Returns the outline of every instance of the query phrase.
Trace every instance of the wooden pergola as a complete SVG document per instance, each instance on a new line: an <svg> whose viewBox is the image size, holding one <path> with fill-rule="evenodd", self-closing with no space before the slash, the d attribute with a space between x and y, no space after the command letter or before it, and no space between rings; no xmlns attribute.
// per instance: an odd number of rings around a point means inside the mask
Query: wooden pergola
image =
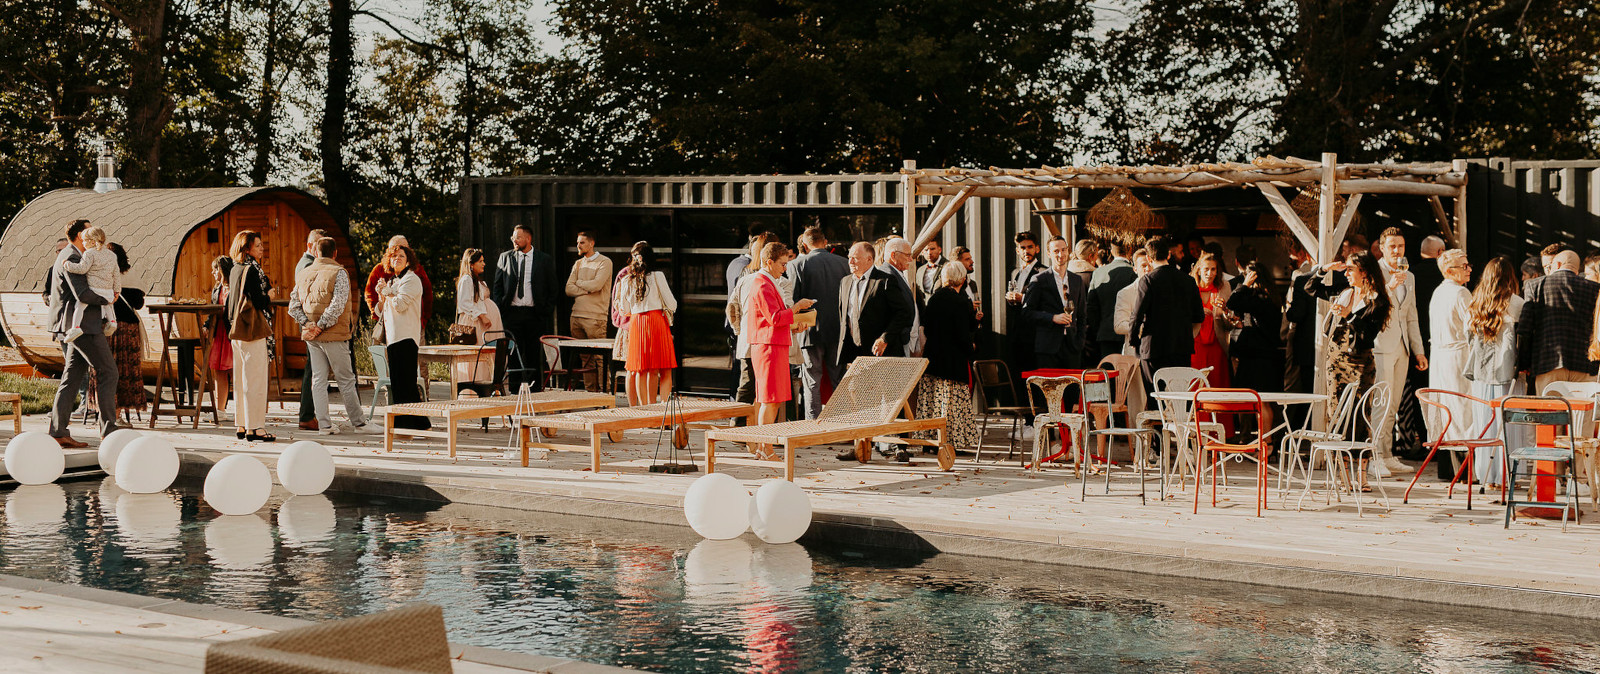
<svg viewBox="0 0 1600 674"><path fill-rule="evenodd" d="M1121 188L1191 192L1228 188L1258 189L1294 236L1319 264L1330 260L1337 253L1364 194L1410 194L1428 199L1442 232L1455 248L1465 245L1467 162L1339 164L1334 153L1324 153L1319 161L1294 158L1261 157L1249 163L1226 162L1171 166L1152 165L1134 166L1054 167L1019 169L916 168L914 161L906 161L902 174L905 231L917 254L972 197L1031 200L1036 210L1048 210L1046 200L1061 200L1076 205L1077 188ZM1317 222L1307 224L1293 209L1282 190L1313 190L1319 199ZM938 196L926 223L919 227L915 210L918 196ZM1044 222L1054 236L1063 236L1063 224L1053 215L1043 215ZM1342 213L1335 213L1338 196L1347 197ZM1447 212L1442 198L1452 198L1452 212Z"/></svg>

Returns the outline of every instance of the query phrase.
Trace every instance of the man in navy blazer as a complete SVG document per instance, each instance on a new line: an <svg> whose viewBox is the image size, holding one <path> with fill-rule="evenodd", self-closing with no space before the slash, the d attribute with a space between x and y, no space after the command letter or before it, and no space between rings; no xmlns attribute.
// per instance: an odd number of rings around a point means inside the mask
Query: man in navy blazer
<svg viewBox="0 0 1600 674"><path fill-rule="evenodd" d="M1038 276L1028 288L1023 300L1023 318L1034 327L1036 366L1042 368L1081 368L1088 316L1085 285L1081 277L1067 269L1072 250L1065 240L1058 237L1049 242L1047 249L1051 266L1046 272Z"/></svg>
<svg viewBox="0 0 1600 674"><path fill-rule="evenodd" d="M1137 281L1137 297L1135 313L1129 339L1138 344L1138 354L1143 363L1147 379L1164 367L1189 367L1194 349L1194 327L1205 319L1197 285L1192 278L1170 262L1172 243L1165 237L1158 237L1147 243L1146 250L1155 268Z"/></svg>
<svg viewBox="0 0 1600 674"><path fill-rule="evenodd" d="M837 357L841 316L839 303L827 300L840 297L839 288L843 279L851 274L845 258L829 252L827 239L820 227L810 227L799 236L799 243L807 249L806 253L789 263L788 273L795 283L793 295L796 300L807 298L816 300L817 324L794 336L803 358L801 371L802 391L802 411L805 419L816 419L823 403L821 394L824 371L830 382L837 383L842 376Z"/></svg>
<svg viewBox="0 0 1600 674"><path fill-rule="evenodd" d="M554 314L558 289L562 288L552 258L547 254L532 247L533 233L528 226L520 224L514 227L511 238L513 249L500 254L496 267L496 273L491 286L491 298L500 310L505 328L514 342L517 359L508 375L512 393L519 391L521 384L528 383L533 391L541 391L545 367L544 350L539 340L542 336L553 334Z"/></svg>
<svg viewBox="0 0 1600 674"><path fill-rule="evenodd" d="M1127 257L1129 245L1113 239L1107 243L1113 258L1110 263L1097 267L1093 273L1088 292L1089 337L1099 342L1099 352L1102 356L1120 353L1125 342L1124 336L1115 333L1114 320L1116 298L1119 292L1137 280L1137 275L1131 262Z"/></svg>

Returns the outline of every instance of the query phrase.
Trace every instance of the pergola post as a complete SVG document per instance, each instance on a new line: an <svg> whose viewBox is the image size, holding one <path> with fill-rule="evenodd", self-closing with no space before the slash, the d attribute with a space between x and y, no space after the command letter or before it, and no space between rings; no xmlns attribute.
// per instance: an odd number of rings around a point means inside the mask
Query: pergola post
<svg viewBox="0 0 1600 674"><path fill-rule="evenodd" d="M909 239L915 239L917 230L916 213L916 184L917 176L913 173L917 168L917 161L908 159L903 161L903 169L907 172L902 174L901 180L902 194L902 227L903 235Z"/></svg>
<svg viewBox="0 0 1600 674"><path fill-rule="evenodd" d="M1336 239L1334 212L1337 189L1337 157L1335 153L1322 153L1319 189L1319 202L1317 238L1320 250L1316 264L1320 265L1332 262L1342 244L1342 234ZM1326 377L1321 375L1329 370L1328 338L1321 328L1332 307L1329 301L1318 301L1316 316L1316 367L1313 376L1313 392L1325 395L1333 394L1328 389ZM1313 405L1310 422L1313 429L1322 430L1326 428L1326 407L1328 403L1323 403L1324 411L1319 414Z"/></svg>
<svg viewBox="0 0 1600 674"><path fill-rule="evenodd" d="M1454 225L1453 232L1456 238L1455 246L1463 250L1467 249L1468 235L1467 204L1468 185L1465 179L1468 171L1468 162L1463 159L1452 160L1452 172L1460 174L1463 178L1462 184L1458 186L1458 192L1454 199L1453 209L1454 215Z"/></svg>

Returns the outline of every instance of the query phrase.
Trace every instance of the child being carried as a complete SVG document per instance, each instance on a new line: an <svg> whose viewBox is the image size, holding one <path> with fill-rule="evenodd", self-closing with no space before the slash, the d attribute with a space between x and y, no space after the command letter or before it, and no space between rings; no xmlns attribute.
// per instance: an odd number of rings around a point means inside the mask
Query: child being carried
<svg viewBox="0 0 1600 674"><path fill-rule="evenodd" d="M81 235L85 248L78 262L63 262L63 268L67 273L84 275L91 290L105 299L108 304L119 298L121 289L118 263L115 253L108 248L105 232L97 227L91 226L84 229ZM81 326L86 305L78 302L71 321L72 328L64 335L64 340L70 343L83 334ZM105 311L104 335L110 336L115 332L117 325L114 312Z"/></svg>

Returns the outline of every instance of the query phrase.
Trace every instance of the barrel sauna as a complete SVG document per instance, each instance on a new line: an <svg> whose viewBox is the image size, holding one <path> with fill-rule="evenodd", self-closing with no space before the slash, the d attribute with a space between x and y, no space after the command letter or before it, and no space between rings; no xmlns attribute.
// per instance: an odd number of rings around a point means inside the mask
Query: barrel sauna
<svg viewBox="0 0 1600 674"><path fill-rule="evenodd" d="M297 189L280 187L254 188L124 189L101 193L85 189L56 189L28 203L11 221L0 238L0 326L25 360L43 372L58 374L64 365L60 346L49 337L48 305L42 294L57 243L73 220L85 219L106 232L109 240L120 243L130 256L131 270L121 278L124 286L140 288L147 293L147 305L177 299L207 299L213 284L209 265L216 256L225 255L235 233L245 230L261 232L268 250L261 264L284 299L292 288L294 268L303 253L310 229L324 229L337 243L337 259L350 271L352 286L351 311L358 310L363 276L358 275L350 242L319 200ZM300 370L305 366L305 350L297 328L280 307L275 327L281 363L297 390ZM159 363L161 340L157 318L141 310L144 376L152 381ZM191 317L181 316L172 337L199 337L199 327Z"/></svg>

